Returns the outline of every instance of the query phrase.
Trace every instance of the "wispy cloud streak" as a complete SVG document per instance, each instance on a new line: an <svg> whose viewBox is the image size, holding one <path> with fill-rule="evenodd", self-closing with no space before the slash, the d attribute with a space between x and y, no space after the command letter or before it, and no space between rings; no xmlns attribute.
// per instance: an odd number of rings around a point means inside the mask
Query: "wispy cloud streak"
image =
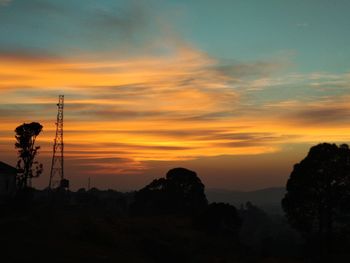
<svg viewBox="0 0 350 263"><path fill-rule="evenodd" d="M317 141L327 138L347 139L346 134L350 129L343 121L350 118L349 109L344 98L349 81L347 74L338 75L325 73L299 74L294 73L278 74L280 68L275 61L250 64L225 64L187 45L182 45L169 53L157 56L135 57L131 59L100 56L65 58L6 53L0 54L0 97L1 143L5 149L10 149L9 141L16 125L26 121L39 121L44 124L45 132L41 137L44 155L49 155L54 130L55 106L58 93L66 94L65 131L66 148L69 158L79 160L89 160L90 173L105 172L112 167L118 173L138 173L147 167L146 161L162 161L189 160L205 156L261 154L278 151L284 144ZM339 95L327 96L330 89L339 91ZM338 127L333 130L330 125Z"/></svg>

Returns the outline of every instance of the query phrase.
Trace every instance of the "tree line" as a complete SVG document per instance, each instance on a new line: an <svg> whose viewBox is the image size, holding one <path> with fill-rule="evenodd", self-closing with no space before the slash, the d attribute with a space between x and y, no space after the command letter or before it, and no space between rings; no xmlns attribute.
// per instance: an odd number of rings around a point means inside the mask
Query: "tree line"
<svg viewBox="0 0 350 263"><path fill-rule="evenodd" d="M329 261L331 256L344 238L349 240L350 226L350 151L349 146L345 144L339 145L327 143L322 143L312 147L306 157L294 166L286 185L286 193L281 203L286 218L289 224L302 235L307 245L313 248L319 259ZM191 216L196 227L210 234L220 234L230 236L234 239L239 236L244 218L244 213L232 205L224 203L209 203L205 195L205 187L195 172L184 168L176 168L169 171L164 178L155 179L149 184L134 193L129 209L130 216L179 215ZM31 187L31 179L40 176L44 168L36 159L40 147L36 145L36 139L44 127L40 123L34 122L28 124L24 123L15 129L15 136L16 140L15 147L18 151L17 170L18 168L17 183L18 193ZM255 208L250 202L247 206L252 212Z"/></svg>

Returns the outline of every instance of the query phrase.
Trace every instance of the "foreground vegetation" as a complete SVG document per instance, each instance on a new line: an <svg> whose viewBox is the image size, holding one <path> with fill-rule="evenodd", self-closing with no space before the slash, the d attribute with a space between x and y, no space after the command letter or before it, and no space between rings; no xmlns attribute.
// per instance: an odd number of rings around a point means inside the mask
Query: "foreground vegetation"
<svg viewBox="0 0 350 263"><path fill-rule="evenodd" d="M239 212L244 220L238 236L226 231L215 232L208 229L203 229L202 225L197 223L198 218L188 215L130 215L127 203L133 198L133 194L124 194L112 191L99 191L94 189L86 192L70 193L69 202L55 200L50 204L43 199L47 193L36 191L32 203L25 208L23 207L2 209L0 222L2 257L7 262L150 262L273 262L279 260L294 262L302 262L297 255L298 248L296 233L289 229L287 225L277 219L273 219L257 208L250 206ZM279 249L274 248L277 244Z"/></svg>
<svg viewBox="0 0 350 263"><path fill-rule="evenodd" d="M0 222L2 257L7 262L136 262L330 262L348 262L350 258L350 205L350 150L347 145L321 144L311 148L307 157L295 166L287 185L287 192L281 203L287 216L268 214L250 202L241 205L238 209L232 205L223 203L209 203L205 194L205 188L196 173L184 168L176 168L169 171L164 178L156 179L138 191L130 193L122 193L111 190L103 191L92 189L88 191L81 189L76 192L71 192L62 188L40 191L27 187L21 187L13 197L1 197Z"/></svg>

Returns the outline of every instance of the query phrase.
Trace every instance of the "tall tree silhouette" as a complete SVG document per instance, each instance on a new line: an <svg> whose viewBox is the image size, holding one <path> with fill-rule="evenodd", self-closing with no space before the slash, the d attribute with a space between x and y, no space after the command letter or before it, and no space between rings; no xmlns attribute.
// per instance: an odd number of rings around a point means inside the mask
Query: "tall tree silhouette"
<svg viewBox="0 0 350 263"><path fill-rule="evenodd" d="M338 146L334 144L323 143L312 147L305 159L295 165L293 170L287 183L287 192L282 202L283 208L291 225L305 234L318 233L325 250L330 249L331 245L332 236L335 226L338 228L342 226L344 216L349 215L350 209L350 151L348 145L345 144Z"/></svg>
<svg viewBox="0 0 350 263"><path fill-rule="evenodd" d="M41 133L43 126L39 123L33 122L31 123L25 123L19 126L15 130L15 137L16 139L15 148L18 149L18 158L17 167L18 171L17 178L17 186L19 190L27 188L30 184L31 178L35 177L39 177L43 170L43 165L34 159L38 153L40 146L36 146L35 144L37 136Z"/></svg>

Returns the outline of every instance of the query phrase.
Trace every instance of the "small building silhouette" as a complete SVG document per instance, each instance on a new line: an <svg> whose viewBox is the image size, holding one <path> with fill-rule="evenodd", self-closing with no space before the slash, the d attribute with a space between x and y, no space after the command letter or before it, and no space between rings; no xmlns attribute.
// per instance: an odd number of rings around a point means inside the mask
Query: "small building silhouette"
<svg viewBox="0 0 350 263"><path fill-rule="evenodd" d="M0 161L0 195L11 195L15 193L16 187L16 181L17 169L5 163Z"/></svg>

